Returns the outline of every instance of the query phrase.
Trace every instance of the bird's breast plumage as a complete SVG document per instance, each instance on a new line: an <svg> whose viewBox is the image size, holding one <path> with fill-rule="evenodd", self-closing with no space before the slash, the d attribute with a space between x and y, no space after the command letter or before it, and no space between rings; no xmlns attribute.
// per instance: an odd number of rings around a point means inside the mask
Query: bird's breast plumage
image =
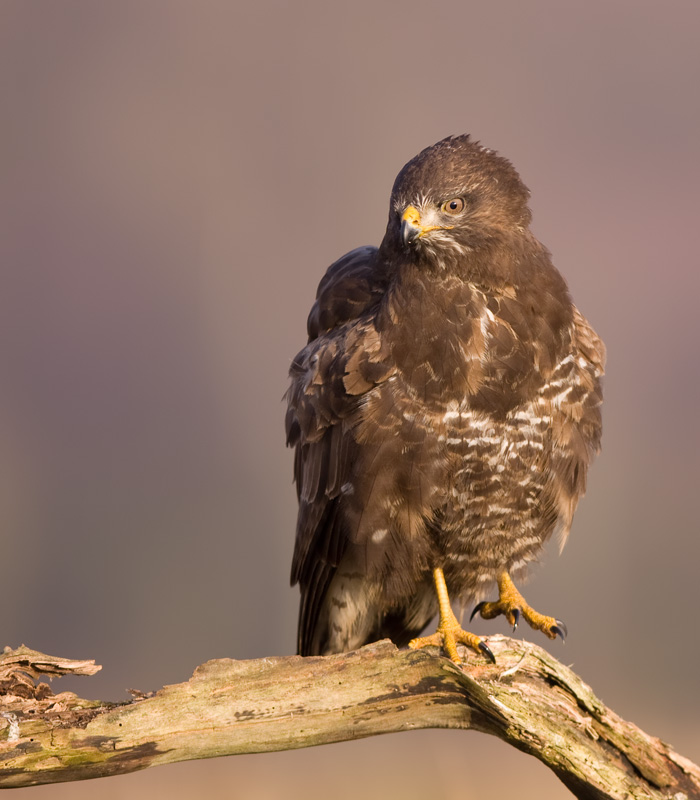
<svg viewBox="0 0 700 800"><path fill-rule="evenodd" d="M396 505L414 525L404 524L401 535L410 540L429 539L458 593L475 596L506 566L518 577L556 529L566 536L578 497L583 493L588 462L597 446L600 367L578 350L577 327L583 320L565 295L566 311L558 309L549 321L513 289L496 295L452 278L427 291L423 278L392 296L378 317L379 349L387 354L395 368L395 374L368 394L358 432L362 441L375 442L385 437L401 444L400 458L407 478L393 495ZM391 324L382 323L381 314L387 314ZM591 418L583 422L585 405Z"/></svg>

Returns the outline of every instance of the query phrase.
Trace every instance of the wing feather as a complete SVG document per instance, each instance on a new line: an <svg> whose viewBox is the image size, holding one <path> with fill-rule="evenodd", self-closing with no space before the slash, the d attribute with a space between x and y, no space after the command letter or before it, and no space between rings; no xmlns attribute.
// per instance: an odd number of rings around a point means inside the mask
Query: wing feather
<svg viewBox="0 0 700 800"><path fill-rule="evenodd" d="M559 511L558 535L561 550L566 542L576 506L586 489L587 469L594 456L599 452L602 433L602 381L605 365L605 348L601 340L577 308L573 306L573 323L571 329L570 355L560 362L542 393L549 404L552 421L551 430L553 445L550 461L554 502Z"/></svg>
<svg viewBox="0 0 700 800"><path fill-rule="evenodd" d="M319 612L332 577L348 546L351 536L343 510L343 492L357 445L353 433L353 419L361 405L363 395L387 377L389 369L378 351L378 337L372 323L372 317L385 291L385 283L379 266L376 247L363 247L352 251L330 266L321 282L308 321L309 343L295 358L290 371L291 384L287 394L288 408L286 422L288 445L295 447L295 482L300 503L291 576L291 584L300 583L301 591L298 643L300 653L307 654L310 649Z"/></svg>

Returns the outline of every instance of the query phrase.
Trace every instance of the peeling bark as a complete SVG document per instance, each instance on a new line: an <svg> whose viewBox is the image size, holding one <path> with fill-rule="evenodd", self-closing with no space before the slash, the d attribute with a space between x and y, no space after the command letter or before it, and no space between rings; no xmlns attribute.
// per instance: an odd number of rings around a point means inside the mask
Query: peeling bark
<svg viewBox="0 0 700 800"><path fill-rule="evenodd" d="M454 728L478 730L498 737L547 764L578 798L643 798L683 800L700 797L700 768L607 708L578 676L536 645L495 635L488 640L497 662L496 666L470 652L465 670L428 651L399 651L386 640L347 654L320 658L281 657L247 661L213 660L198 667L188 682L165 687L152 695L135 692L133 701L119 704L84 700L69 692L54 695L47 684L34 682L40 675L93 674L99 669L93 662L56 659L23 647L0 655L0 789L107 776L183 760L298 748L417 728Z"/></svg>

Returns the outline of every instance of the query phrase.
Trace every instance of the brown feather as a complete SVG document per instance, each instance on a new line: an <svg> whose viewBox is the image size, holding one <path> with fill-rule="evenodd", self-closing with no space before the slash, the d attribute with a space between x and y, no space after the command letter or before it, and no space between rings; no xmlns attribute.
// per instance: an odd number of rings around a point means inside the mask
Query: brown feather
<svg viewBox="0 0 700 800"><path fill-rule="evenodd" d="M600 446L604 347L572 302L563 279L552 264L549 253L529 232L528 192L508 161L462 136L429 147L403 168L394 185L386 234L380 248L359 247L332 264L321 281L308 322L309 342L291 364L286 423L288 444L296 449L294 473L300 503L291 581L300 583L299 652L305 654L336 652L387 634L403 645L437 612L430 585L431 569L442 567L451 594L464 602L484 594L502 569L521 576L553 531L566 539L577 503L584 491L588 465ZM401 236L401 216L412 204L434 229L407 244ZM461 216L446 219L440 204L457 195L466 201Z"/></svg>

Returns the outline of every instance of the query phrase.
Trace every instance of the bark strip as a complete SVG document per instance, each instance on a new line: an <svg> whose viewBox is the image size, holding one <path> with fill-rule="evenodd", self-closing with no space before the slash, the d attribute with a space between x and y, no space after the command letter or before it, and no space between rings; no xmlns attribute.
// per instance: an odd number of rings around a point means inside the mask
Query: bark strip
<svg viewBox="0 0 700 800"><path fill-rule="evenodd" d="M99 668L92 662L54 658L23 647L0 654L0 789L107 776L184 760L298 748L404 730L423 728L475 729L498 737L547 764L578 798L700 799L700 768L609 710L577 675L535 644L492 635L488 642L497 660L496 666L470 652L465 670L433 652L399 651L386 640L351 653L321 658L280 657L243 661L220 659L200 665L188 682L167 686L149 696L136 691L134 700L120 704L84 700L71 693L53 694L48 684L35 682L39 674L94 674Z"/></svg>

